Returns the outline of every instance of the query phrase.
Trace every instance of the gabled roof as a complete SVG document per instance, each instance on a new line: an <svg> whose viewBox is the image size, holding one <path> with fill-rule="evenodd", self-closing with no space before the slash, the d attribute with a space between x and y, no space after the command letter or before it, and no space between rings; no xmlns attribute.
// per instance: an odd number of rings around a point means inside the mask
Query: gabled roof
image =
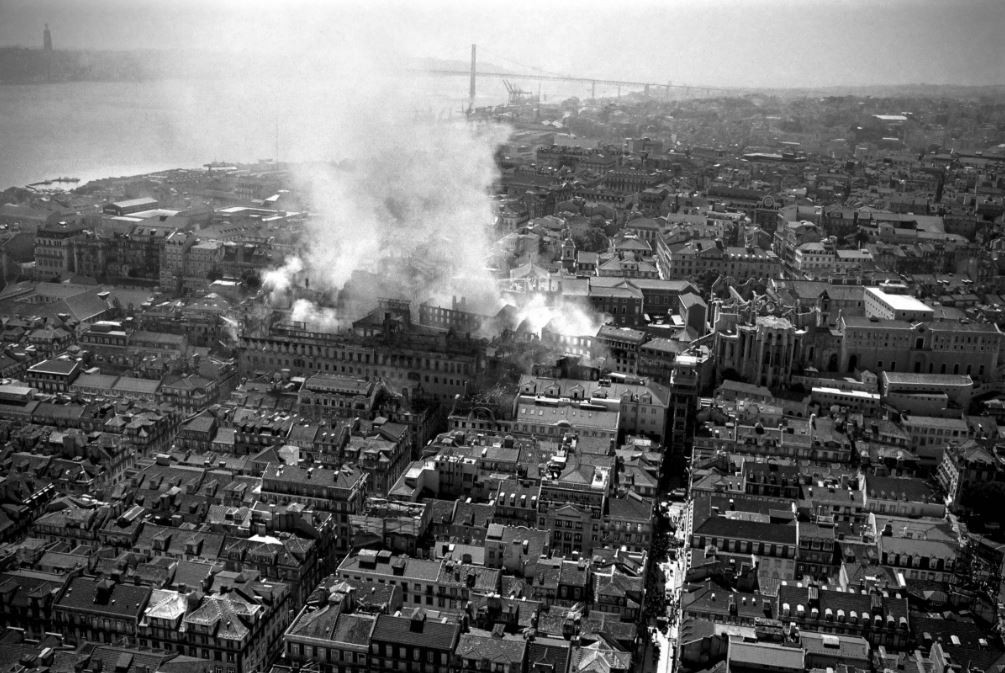
<svg viewBox="0 0 1005 673"><path fill-rule="evenodd" d="M201 605L184 617L185 624L195 624L211 627L214 638L228 640L243 640L251 633L244 620L253 620L257 614L265 610L264 606L255 603L237 592L230 591L225 594L216 594L204 597Z"/></svg>
<svg viewBox="0 0 1005 673"><path fill-rule="evenodd" d="M527 642L523 637L507 636L496 638L489 634L483 635L472 632L461 635L455 650L456 655L465 659L479 661L487 661L493 665L499 664L504 666L517 665L522 666L527 648Z"/></svg>
<svg viewBox="0 0 1005 673"><path fill-rule="evenodd" d="M578 647L573 652L571 664L571 670L581 673L609 673L613 671L628 671L631 667L632 654L611 647L601 640L584 647Z"/></svg>

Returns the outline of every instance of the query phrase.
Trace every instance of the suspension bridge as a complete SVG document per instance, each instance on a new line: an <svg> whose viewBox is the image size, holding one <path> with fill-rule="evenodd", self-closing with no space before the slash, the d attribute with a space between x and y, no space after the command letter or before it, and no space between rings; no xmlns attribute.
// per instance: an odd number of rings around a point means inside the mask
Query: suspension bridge
<svg viewBox="0 0 1005 673"><path fill-rule="evenodd" d="M617 88L619 98L623 88L632 91L641 91L647 96L658 98L669 98L672 93L680 93L686 97L737 94L741 89L669 82L665 83L595 77L548 72L536 67L524 65L496 53L491 54L492 60L503 60L517 67L511 70L479 70L477 66L477 45L471 44L470 69L446 67L421 69L422 73L435 76L458 77L468 77L470 81L470 103L473 107L479 78L488 78L501 79L505 81L514 80L546 81L579 84L590 87L591 97L595 99L597 87Z"/></svg>

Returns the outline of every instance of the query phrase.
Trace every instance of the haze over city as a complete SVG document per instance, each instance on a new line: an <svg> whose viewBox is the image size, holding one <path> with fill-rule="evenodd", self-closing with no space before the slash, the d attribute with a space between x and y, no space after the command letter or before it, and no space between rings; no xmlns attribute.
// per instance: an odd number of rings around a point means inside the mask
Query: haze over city
<svg viewBox="0 0 1005 673"><path fill-rule="evenodd" d="M4 0L0 5L0 45L35 45L42 23L49 23L62 49L199 49L265 54L292 61L320 59L316 66L324 69L327 55L342 53L345 46L364 47L370 61L415 57L464 61L468 45L476 42L510 68L520 64L551 72L591 77L743 87L804 87L919 84L1001 85L1005 62L999 31L1005 23L1005 4L996 0L896 0L880 2L861 0L772 0L646 1L626 3L586 2L442 2L282 2L103 0L77 3L64 0Z"/></svg>

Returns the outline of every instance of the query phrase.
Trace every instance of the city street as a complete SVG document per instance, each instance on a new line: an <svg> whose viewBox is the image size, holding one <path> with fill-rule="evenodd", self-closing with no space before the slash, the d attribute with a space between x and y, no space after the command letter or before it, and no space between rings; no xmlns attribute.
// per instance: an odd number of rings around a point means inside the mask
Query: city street
<svg viewBox="0 0 1005 673"><path fill-rule="evenodd" d="M653 673L672 673L673 664L678 635L678 621L676 608L679 604L680 592L683 582L686 558L682 547L673 547L673 554L676 558L660 559L658 563L664 578L664 591L667 598L667 616L671 621L665 634L656 629L652 630L654 641L659 647L659 658L654 661L651 655L651 650L647 650L645 665L645 671ZM677 529L673 536L676 541L683 540L682 528L686 511L686 503L672 502L667 505L667 516L672 525Z"/></svg>

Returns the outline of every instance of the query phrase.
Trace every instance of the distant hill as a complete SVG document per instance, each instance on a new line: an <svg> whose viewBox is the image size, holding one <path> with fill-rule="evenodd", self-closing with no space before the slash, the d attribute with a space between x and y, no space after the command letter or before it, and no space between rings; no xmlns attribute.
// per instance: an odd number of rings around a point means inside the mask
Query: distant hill
<svg viewBox="0 0 1005 673"><path fill-rule="evenodd" d="M231 71L244 77L249 72L271 72L281 75L291 74L277 71L278 63L264 54L244 54L238 57L233 54L206 51L136 50L129 51L59 50L48 52L36 48L0 47L0 84L78 81L135 81L171 78L217 78ZM759 93L785 98L842 96L879 97L923 97L972 98L980 96L1005 97L1005 85L983 87L921 84L872 86L810 87L777 89L769 88L736 89L736 95ZM468 71L470 62L456 59L413 58L400 61L401 70L443 70ZM477 67L480 72L509 72L515 68L479 61Z"/></svg>
<svg viewBox="0 0 1005 673"><path fill-rule="evenodd" d="M134 81L173 78L201 78L218 77L232 71L243 76L250 70L270 71L278 66L266 55L242 55L239 59L231 54L216 52L178 52L167 50L100 51L96 50L58 50L49 52L21 47L0 48L0 84L14 84L77 81ZM399 64L402 70L426 69L466 71L470 66L469 62L428 58L407 59ZM478 63L478 69L484 71L506 71L503 67L490 63ZM235 70L235 61L240 61L241 68Z"/></svg>
<svg viewBox="0 0 1005 673"><path fill-rule="evenodd" d="M799 87L780 89L763 88L757 91L765 94L788 98L811 97L831 97L844 96L886 98L972 98L980 96L988 96L999 98L1005 95L1005 84L994 85L974 86L944 84L938 85L921 83L917 84L819 87Z"/></svg>
<svg viewBox="0 0 1005 673"><path fill-rule="evenodd" d="M19 47L0 48L0 84L78 81L134 81L175 77L206 76L234 66L226 55L214 53L185 54L184 59L174 52L158 50L128 51L68 50L47 51Z"/></svg>

